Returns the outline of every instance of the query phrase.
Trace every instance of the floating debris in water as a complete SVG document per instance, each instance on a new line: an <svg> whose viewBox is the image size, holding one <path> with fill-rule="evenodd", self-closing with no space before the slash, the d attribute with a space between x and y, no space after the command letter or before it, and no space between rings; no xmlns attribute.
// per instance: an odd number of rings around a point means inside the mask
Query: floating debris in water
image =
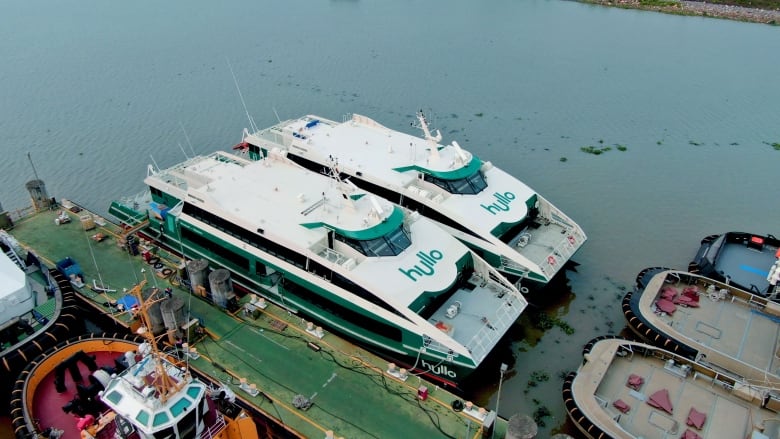
<svg viewBox="0 0 780 439"><path fill-rule="evenodd" d="M551 329L555 326L559 327L566 335L573 335L576 330L563 320L556 317L552 317L544 312L540 312L537 317L535 324L536 327L542 330L547 330Z"/></svg>
<svg viewBox="0 0 780 439"><path fill-rule="evenodd" d="M542 405L535 410L533 414L533 418L537 425L541 427L545 427L546 425L544 418L551 416L552 414L546 406Z"/></svg>
<svg viewBox="0 0 780 439"><path fill-rule="evenodd" d="M612 149L611 147L606 147L598 148L594 146L588 145L590 146L580 147L581 151L591 154L595 155L599 155Z"/></svg>
<svg viewBox="0 0 780 439"><path fill-rule="evenodd" d="M697 146L701 146L703 143L691 140L689 142L690 145Z"/></svg>
<svg viewBox="0 0 780 439"><path fill-rule="evenodd" d="M567 158L565 157L561 157L559 160L559 161L564 162L568 161L567 160Z"/></svg>
<svg viewBox="0 0 780 439"><path fill-rule="evenodd" d="M780 151L780 142L775 142L771 143L767 142L762 142L765 144L770 146L774 149Z"/></svg>
<svg viewBox="0 0 780 439"><path fill-rule="evenodd" d="M537 370L532 372L531 377L534 381L540 382L549 381L550 377L549 373L543 370Z"/></svg>

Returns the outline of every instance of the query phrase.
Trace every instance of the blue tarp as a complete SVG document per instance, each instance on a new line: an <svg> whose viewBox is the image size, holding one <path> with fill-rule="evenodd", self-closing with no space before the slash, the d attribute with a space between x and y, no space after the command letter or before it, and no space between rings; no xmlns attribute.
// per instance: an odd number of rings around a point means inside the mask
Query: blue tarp
<svg viewBox="0 0 780 439"><path fill-rule="evenodd" d="M67 277L70 278L71 275L79 276L83 277L81 269L78 263L70 257L65 257L67 258L61 260L56 263L57 269Z"/></svg>
<svg viewBox="0 0 780 439"><path fill-rule="evenodd" d="M170 207L166 206L166 205L154 202L150 202L150 206L151 210L164 220L165 219L166 219L167 214L170 209Z"/></svg>
<svg viewBox="0 0 780 439"><path fill-rule="evenodd" d="M139 305L137 298L131 295L125 295L118 299L116 304L121 305L123 310L130 310Z"/></svg>

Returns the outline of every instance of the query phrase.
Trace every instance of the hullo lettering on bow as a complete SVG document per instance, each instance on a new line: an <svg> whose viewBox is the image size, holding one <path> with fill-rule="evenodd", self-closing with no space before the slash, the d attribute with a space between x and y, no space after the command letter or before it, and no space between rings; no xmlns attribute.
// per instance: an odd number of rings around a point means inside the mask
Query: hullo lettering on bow
<svg viewBox="0 0 780 439"><path fill-rule="evenodd" d="M488 205L480 204L481 207L485 209L492 214L495 215L501 211L510 211L510 203L517 197L511 192L505 192L503 195L496 192L493 195L497 201Z"/></svg>
<svg viewBox="0 0 780 439"><path fill-rule="evenodd" d="M421 264L415 264L413 267L406 270L399 268L399 271L415 282L416 282L419 277L433 275L435 271L434 267L439 260L443 259L443 255L441 251L437 250L432 250L427 253L420 251L416 254Z"/></svg>

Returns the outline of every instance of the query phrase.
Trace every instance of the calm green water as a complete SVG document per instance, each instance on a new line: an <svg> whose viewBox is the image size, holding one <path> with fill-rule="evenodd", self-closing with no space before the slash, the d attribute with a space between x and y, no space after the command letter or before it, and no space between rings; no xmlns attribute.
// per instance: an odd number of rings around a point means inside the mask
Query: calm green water
<svg viewBox="0 0 780 439"><path fill-rule="evenodd" d="M169 166L183 159L183 151L205 153L233 146L248 123L227 63L232 65L253 119L261 128L281 119L312 113L335 119L350 111L365 114L390 127L407 131L417 108L427 109L447 142L455 140L530 184L584 226L591 240L576 257L579 272L568 275L572 292L547 309L577 329L570 337L556 329L537 334L520 325L495 360L512 364L501 389L500 414L532 413L540 403L552 410L540 438L564 422L558 373L578 367L582 344L595 336L624 327L618 299L645 266L686 267L702 236L734 229L779 234L777 177L780 154L765 143L780 142L779 27L603 8L562 1L299 1L58 2L33 0L3 2L0 24L0 173L4 187L0 200L7 210L28 204L23 184L34 176L27 153L53 196L71 198L104 213L111 199L141 191L147 163ZM499 372L491 366L483 373L475 401L495 408ZM552 379L528 389L530 373L546 369ZM599 157L579 151L586 145L613 148Z"/></svg>

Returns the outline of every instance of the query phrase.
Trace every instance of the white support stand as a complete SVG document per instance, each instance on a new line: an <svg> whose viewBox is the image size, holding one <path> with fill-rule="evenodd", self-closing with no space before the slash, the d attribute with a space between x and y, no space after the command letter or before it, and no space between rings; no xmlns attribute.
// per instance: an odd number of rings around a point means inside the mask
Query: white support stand
<svg viewBox="0 0 780 439"><path fill-rule="evenodd" d="M259 393L259 388L258 390L255 384L249 384L247 383L245 378L241 378L239 388L250 395L254 397L258 395Z"/></svg>
<svg viewBox="0 0 780 439"><path fill-rule="evenodd" d="M389 363L386 372L389 375L403 382L405 382L408 378L408 374L406 369L402 368L398 369L394 363Z"/></svg>
<svg viewBox="0 0 780 439"><path fill-rule="evenodd" d="M486 409L474 405L470 402L466 402L465 408L464 408L463 412L471 417L480 421L484 421L484 420L487 415Z"/></svg>
<svg viewBox="0 0 780 439"><path fill-rule="evenodd" d="M187 342L182 344L182 350L183 348L185 354L189 359L193 360L197 360L200 356L195 347L190 347Z"/></svg>
<svg viewBox="0 0 780 439"><path fill-rule="evenodd" d="M315 328L312 322L308 322L306 326L306 332L318 338L318 339L322 339L324 336L324 332L322 328L323 327L318 326Z"/></svg>

